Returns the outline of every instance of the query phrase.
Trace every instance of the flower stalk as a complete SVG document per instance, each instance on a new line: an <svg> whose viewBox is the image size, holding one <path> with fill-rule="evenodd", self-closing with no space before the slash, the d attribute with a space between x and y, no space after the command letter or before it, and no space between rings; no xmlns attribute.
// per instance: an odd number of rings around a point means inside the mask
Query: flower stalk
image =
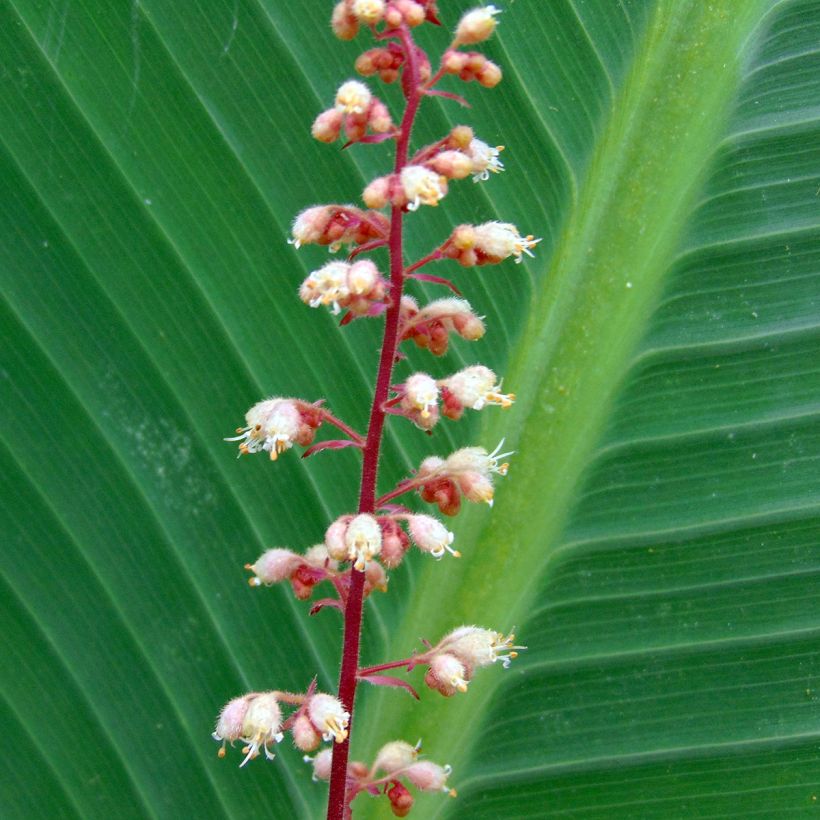
<svg viewBox="0 0 820 820"><path fill-rule="evenodd" d="M387 571L399 567L411 546L434 560L461 558L452 533L438 518L389 502L412 491L446 515L456 515L463 501L493 505L495 477L507 474L502 448L464 447L446 457L428 456L410 477L378 496L379 461L387 416L403 418L429 434L442 418L458 420L466 410L511 406L516 396L502 392L500 379L484 365L471 365L441 380L419 371L393 383L400 343L411 342L437 356L446 352L451 335L473 342L485 334L484 322L463 298L441 298L421 307L405 290L407 283L419 280L446 286L461 297L451 280L418 271L432 261L472 268L530 255L538 240L506 222L459 226L428 254L407 267L404 257L405 216L424 206L437 206L448 192L448 182L468 178L481 183L504 169L499 152L477 138L468 126L456 126L446 136L409 154L413 127L425 95L461 100L460 96L435 86L449 74L491 88L501 80L501 70L479 53L459 50L487 39L497 26L495 6L474 8L462 17L434 75L427 55L416 43L411 30L425 22L440 25L434 0L338 0L330 23L337 36L348 41L367 28L379 46L363 53L355 63L360 74L401 83L405 105L397 126L386 107L362 81L348 80L339 87L334 106L318 115L311 130L317 140L330 144L345 136L345 146L396 142L392 173L372 181L361 194L367 209L341 204L318 205L303 210L294 220L290 245L324 245L333 253L348 245L347 261L333 261L310 273L298 292L305 305L342 313L341 327L356 319L383 318L384 327L366 433L361 434L318 402L276 396L254 404L233 440L243 456L265 451L274 462L295 445L305 448L303 458L316 452L352 447L362 452L357 512L342 515L327 527L324 542L299 553L279 546L266 550L248 569L252 588L288 581L297 599L309 600L318 585L328 584L334 596L315 600L309 614L336 609L343 617L343 636L337 696L316 691L315 679L304 692L256 691L230 700L220 714L213 737L221 742L220 757L236 741L242 742L243 766L262 754L270 761L287 732L312 766L314 781L329 781L327 820L349 820L352 802L361 792L387 797L394 816L406 817L415 801L408 787L456 796L447 782L451 767L419 759L420 746L394 740L379 751L370 765L349 758L358 682L404 689L417 699L421 698L409 681L380 673L401 668L408 674L424 666L424 684L447 697L466 692L475 672L498 661L506 668L521 648L511 635L476 626L461 626L407 658L360 667L360 644L364 600L376 590L387 591ZM389 275L385 280L372 261L360 257L386 245L389 255ZM314 440L323 424L336 428L346 438Z"/></svg>

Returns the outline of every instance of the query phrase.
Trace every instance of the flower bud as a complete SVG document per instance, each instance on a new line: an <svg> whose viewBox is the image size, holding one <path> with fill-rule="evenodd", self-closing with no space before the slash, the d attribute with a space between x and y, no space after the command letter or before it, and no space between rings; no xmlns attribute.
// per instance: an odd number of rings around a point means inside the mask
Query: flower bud
<svg viewBox="0 0 820 820"><path fill-rule="evenodd" d="M467 54L456 51L448 51L443 55L442 62L442 66L447 73L456 74L460 74L465 68L469 58Z"/></svg>
<svg viewBox="0 0 820 820"><path fill-rule="evenodd" d="M334 740L338 743L344 742L348 735L347 728L350 716L344 709L342 703L336 698L328 694L316 693L309 698L307 708L307 714L314 727L322 736L325 741Z"/></svg>
<svg viewBox="0 0 820 820"><path fill-rule="evenodd" d="M502 11L491 5L474 9L463 15L457 27L454 45L473 44L484 41L491 36L497 25L495 18Z"/></svg>
<svg viewBox="0 0 820 820"><path fill-rule="evenodd" d="M397 567L401 562L410 544L409 538L396 521L390 518L386 518L381 521L382 531L382 546L380 556L381 561L389 570Z"/></svg>
<svg viewBox="0 0 820 820"><path fill-rule="evenodd" d="M300 713L295 719L291 729L294 745L303 752L310 752L316 749L319 745L321 741L321 737L306 714Z"/></svg>
<svg viewBox="0 0 820 820"><path fill-rule="evenodd" d="M377 521L373 516L365 513L358 515L351 520L346 529L344 538L347 549L347 559L354 562L354 568L360 571L364 570L367 562L379 555L381 548L381 530Z"/></svg>
<svg viewBox="0 0 820 820"><path fill-rule="evenodd" d="M342 84L337 91L335 102L337 110L345 114L364 114L369 107L372 100L372 95L367 86L356 80L351 80Z"/></svg>
<svg viewBox="0 0 820 820"><path fill-rule="evenodd" d="M320 751L312 758L308 755L303 756L303 760L312 764L313 771L312 778L314 782L322 781L326 781L330 779L332 763L332 748L325 748Z"/></svg>
<svg viewBox="0 0 820 820"><path fill-rule="evenodd" d="M254 575L249 581L250 586L270 585L289 578L303 562L303 558L287 549L275 548L265 551L254 564L246 564L245 568L252 571Z"/></svg>
<svg viewBox="0 0 820 820"><path fill-rule="evenodd" d="M343 113L336 109L329 109L318 115L312 126L311 132L313 137L319 141L327 143L331 143L337 140L340 134L343 118Z"/></svg>
<svg viewBox="0 0 820 820"><path fill-rule="evenodd" d="M386 206L390 200L390 191L391 175L386 175L375 179L363 190L362 199L368 208L378 209Z"/></svg>
<svg viewBox="0 0 820 820"><path fill-rule="evenodd" d="M383 592L387 592L388 588L388 579L384 568L378 561L369 561L364 570L365 574L364 595L368 596L375 590Z"/></svg>
<svg viewBox="0 0 820 820"><path fill-rule="evenodd" d="M318 569L326 569L334 572L338 567L337 561L330 557L327 546L323 543L319 543L309 548L305 553L303 557L303 561L311 567Z"/></svg>
<svg viewBox="0 0 820 820"><path fill-rule="evenodd" d="M414 746L404 741L393 741L384 745L377 754L372 768L373 772L381 771L388 775L405 768L418 760L419 745Z"/></svg>
<svg viewBox="0 0 820 820"><path fill-rule="evenodd" d="M329 557L337 561L344 561L348 560L348 549L345 539L345 534L350 520L350 516L342 516L332 523L328 528L325 535L325 543Z"/></svg>
<svg viewBox="0 0 820 820"><path fill-rule="evenodd" d="M449 179L462 179L474 172L474 161L467 155L459 151L450 150L441 152L428 162L430 166L436 173L444 176Z"/></svg>
<svg viewBox="0 0 820 820"><path fill-rule="evenodd" d="M417 788L426 791L442 791L455 796L455 792L446 786L446 780L452 770L450 766L440 766L430 761L419 761L407 768L403 773Z"/></svg>
<svg viewBox="0 0 820 820"><path fill-rule="evenodd" d="M450 552L454 557L460 557L460 553L450 547L454 539L453 533L447 530L442 523L432 516L420 514L408 516L408 527L412 538L416 545L424 552L428 552L435 558L440 559L446 552Z"/></svg>
<svg viewBox="0 0 820 820"><path fill-rule="evenodd" d="M218 753L219 758L225 757L225 748L226 742L233 742L241 737L244 720L249 704L248 696L242 696L233 699L226 704L221 711L212 737L222 743Z"/></svg>
<svg viewBox="0 0 820 820"><path fill-rule="evenodd" d="M412 809L414 803L414 799L412 795L402 783L396 781L392 787L386 792L391 805L391 810L394 816L399 817L406 817Z"/></svg>
<svg viewBox="0 0 820 820"><path fill-rule="evenodd" d="M434 655L430 662L429 667L424 679L426 685L448 698L458 692L466 692L470 674L464 664L453 654L445 652Z"/></svg>
<svg viewBox="0 0 820 820"><path fill-rule="evenodd" d="M487 61L482 69L476 73L476 79L482 87L491 88L496 86L501 80L503 76L501 68L491 61Z"/></svg>
<svg viewBox="0 0 820 820"><path fill-rule="evenodd" d="M334 8L331 20L331 27L336 37L342 40L351 40L357 35L359 27L358 20L350 11L346 0L340 0Z"/></svg>
<svg viewBox="0 0 820 820"><path fill-rule="evenodd" d="M394 127L388 110L385 104L378 100L374 100L371 105L368 116L367 125L373 133L387 133Z"/></svg>

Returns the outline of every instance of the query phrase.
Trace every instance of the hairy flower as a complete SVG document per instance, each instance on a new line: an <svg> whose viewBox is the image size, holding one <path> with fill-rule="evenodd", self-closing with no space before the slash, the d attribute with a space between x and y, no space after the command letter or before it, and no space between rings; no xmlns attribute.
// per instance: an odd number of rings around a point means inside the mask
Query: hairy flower
<svg viewBox="0 0 820 820"><path fill-rule="evenodd" d="M247 754L240 766L241 768L249 761L258 756L260 747L268 760L273 760L275 756L268 748L269 743L280 743L284 737L280 730L282 721L282 714L274 692L265 692L249 696L249 704L243 720L241 740L247 744L242 751Z"/></svg>
<svg viewBox="0 0 820 820"><path fill-rule="evenodd" d="M501 659L503 668L508 668L512 660L518 656L518 650L527 649L523 646L514 645L515 635L511 633L507 635L503 633L474 626L462 626L447 634L435 647L435 653L442 652L454 655L470 668L475 668L490 665Z"/></svg>
<svg viewBox="0 0 820 820"><path fill-rule="evenodd" d="M242 737L242 728L249 703L247 695L231 699L224 707L219 714L215 730L212 734L213 739L222 742L218 754L221 759L226 755L225 747L227 742L232 742Z"/></svg>
<svg viewBox="0 0 820 820"><path fill-rule="evenodd" d="M500 393L501 386L494 372L483 365L473 365L465 368L439 382L444 398L444 414L458 419L464 407L479 410L489 404L498 405L504 408L511 406L515 400L515 395Z"/></svg>
<svg viewBox="0 0 820 820"><path fill-rule="evenodd" d="M351 7L352 14L356 17L359 22L369 25L375 24L381 21L384 15L385 8L385 4L384 0L353 0Z"/></svg>
<svg viewBox="0 0 820 820"><path fill-rule="evenodd" d="M429 667L424 679L427 685L447 697L453 696L456 692L466 692L471 675L467 668L458 657L447 652L442 652L433 656L430 660Z"/></svg>
<svg viewBox="0 0 820 820"><path fill-rule="evenodd" d="M312 759L308 754L303 757L304 762L312 764L312 779L314 782L330 780L332 761L332 748L326 748L319 751Z"/></svg>
<svg viewBox="0 0 820 820"><path fill-rule="evenodd" d="M445 552L449 552L455 557L460 557L460 552L452 549L451 545L455 536L437 519L432 516L421 514L408 516L408 526L411 537L416 545L424 552L429 552L434 558L439 559L444 556Z"/></svg>
<svg viewBox="0 0 820 820"><path fill-rule="evenodd" d="M410 165L401 170L400 179L408 210L412 211L417 210L421 204L436 206L447 192L447 182L446 178L423 166L417 165Z"/></svg>
<svg viewBox="0 0 820 820"><path fill-rule="evenodd" d="M438 404L440 393L437 383L432 377L424 373L414 373L405 381L399 406L404 415L413 421L421 429L428 430L432 428L438 420L439 415Z"/></svg>
<svg viewBox="0 0 820 820"><path fill-rule="evenodd" d="M334 740L338 743L344 742L348 735L347 728L350 716L338 699L328 694L318 693L310 697L307 707L307 714L312 724L321 735L325 741Z"/></svg>
<svg viewBox="0 0 820 820"><path fill-rule="evenodd" d="M321 412L317 407L295 399L277 397L258 402L246 413L246 426L237 429L238 436L226 438L225 441L239 441L239 455L248 454L264 451L269 453L271 460L276 460L279 454L291 448L295 442L306 447L313 441L316 429L321 423Z"/></svg>
<svg viewBox="0 0 820 820"><path fill-rule="evenodd" d="M336 95L335 104L337 109L345 114L362 114L366 112L372 100L372 95L368 87L359 81L355 80L351 80L342 84L338 90Z"/></svg>
<svg viewBox="0 0 820 820"><path fill-rule="evenodd" d="M252 571L254 575L249 581L250 586L270 585L289 578L304 561L303 557L289 550L280 548L274 548L265 551L254 564L246 564L245 568Z"/></svg>
<svg viewBox="0 0 820 820"><path fill-rule="evenodd" d="M381 530L378 522L371 514L358 514L347 526L344 535L344 541L347 548L347 559L353 561L355 569L363 571L368 561L379 555L381 548Z"/></svg>
<svg viewBox="0 0 820 820"><path fill-rule="evenodd" d="M431 761L418 761L407 768L401 773L416 787L424 791L442 791L456 797L455 791L446 785L446 780L453 770L449 765L441 766Z"/></svg>
<svg viewBox="0 0 820 820"><path fill-rule="evenodd" d="M484 41L490 37L496 28L497 22L495 18L502 11L491 5L474 9L463 15L457 27L454 45L473 44Z"/></svg>
<svg viewBox="0 0 820 820"><path fill-rule="evenodd" d="M474 182L485 181L489 179L490 173L501 173L504 169L504 165L498 158L504 146L492 147L475 137L470 143L466 152L471 162L471 171Z"/></svg>
<svg viewBox="0 0 820 820"><path fill-rule="evenodd" d="M407 767L417 760L420 748L420 742L414 745L399 740L390 742L381 747L375 758L372 768L374 772L382 771L386 774L391 774Z"/></svg>

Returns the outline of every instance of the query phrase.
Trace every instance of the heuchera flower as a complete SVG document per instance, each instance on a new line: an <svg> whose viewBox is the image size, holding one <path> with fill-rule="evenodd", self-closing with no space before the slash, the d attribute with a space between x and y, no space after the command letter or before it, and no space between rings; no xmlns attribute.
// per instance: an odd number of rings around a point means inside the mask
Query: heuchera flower
<svg viewBox="0 0 820 820"><path fill-rule="evenodd" d="M463 15L456 29L456 34L453 44L455 46L463 44L473 44L484 41L490 37L496 28L497 22L495 18L502 11L491 5L474 9Z"/></svg>
<svg viewBox="0 0 820 820"><path fill-rule="evenodd" d="M303 757L304 762L312 764L312 778L314 782L330 780L332 761L332 748L324 748L312 758L308 754Z"/></svg>
<svg viewBox="0 0 820 820"><path fill-rule="evenodd" d="M258 756L260 747L268 760L273 760L275 756L268 748L268 744L281 742L284 736L281 732L282 716L278 701L274 692L249 693L230 701L223 709L219 716L213 738L223 743L218 756L223 757L225 753L225 743L239 739L247 745L242 750L246 755L239 767L245 766L247 762Z"/></svg>
<svg viewBox="0 0 820 820"><path fill-rule="evenodd" d="M446 178L423 166L417 165L409 165L402 170L400 176L401 185L407 209L411 211L416 211L421 204L435 206L447 194L447 182Z"/></svg>
<svg viewBox="0 0 820 820"><path fill-rule="evenodd" d="M228 441L239 441L239 455L265 451L269 453L271 460L276 460L278 455L290 448L296 443L302 446L309 446L313 441L316 429L320 426L322 417L320 407L295 399L277 397L258 402L246 413L246 426L237 429L237 436L224 439Z"/></svg>
<svg viewBox="0 0 820 820"><path fill-rule="evenodd" d="M470 143L466 152L471 162L470 170L473 175L473 182L485 181L489 179L490 173L501 173L504 169L504 165L498 158L504 146L492 147L480 140L474 138Z"/></svg>
<svg viewBox="0 0 820 820"><path fill-rule="evenodd" d="M485 332L485 327L481 318L474 313L466 299L448 298L433 301L420 310L414 298L403 296L401 302L399 340L413 340L418 347L425 348L435 355L443 355L448 349L450 333L456 333L466 340L473 341L481 338Z"/></svg>
<svg viewBox="0 0 820 820"><path fill-rule="evenodd" d="M518 651L527 647L514 645L515 635L511 633L507 635L496 631L474 626L464 626L456 629L446 635L436 646L434 652L442 651L456 656L468 667L472 669L490 665L501 659L503 668L508 668L512 660L518 656Z"/></svg>
<svg viewBox="0 0 820 820"><path fill-rule="evenodd" d="M333 204L316 206L305 209L297 215L292 226L292 238L287 241L298 249L303 245L310 244L326 245L332 253L339 250L343 244L363 244L376 239L385 240L389 233L389 220L382 214L377 211L365 211L354 206Z"/></svg>
<svg viewBox="0 0 820 820"><path fill-rule="evenodd" d="M316 731L321 734L325 741L334 740L338 743L344 742L348 735L347 728L350 716L338 699L330 695L322 693L318 693L311 696L307 705L307 714Z"/></svg>
<svg viewBox="0 0 820 820"><path fill-rule="evenodd" d="M480 266L486 264L498 263L511 256L515 257L516 263L521 263L524 254L533 257L531 250L542 240L529 235L522 237L517 228L510 223L490 222L478 226L462 225L456 228L440 250L445 257L456 259L462 266Z"/></svg>
<svg viewBox="0 0 820 820"><path fill-rule="evenodd" d="M438 404L440 393L437 383L432 377L424 373L414 373L405 381L399 407L402 413L420 428L426 430L432 429L438 420L439 414Z"/></svg>
<svg viewBox="0 0 820 820"><path fill-rule="evenodd" d="M479 411L488 404L498 405L503 408L509 408L515 401L515 394L502 394L500 383L493 371L482 365L472 365L439 382L443 400L443 414L451 418L459 419L465 407Z"/></svg>
<svg viewBox="0 0 820 820"><path fill-rule="evenodd" d="M359 260L353 263L338 261L329 262L321 268L309 274L300 287L300 299L311 307L329 306L333 314L338 314L342 308L348 309L354 316L375 315L383 310L388 284L380 274L374 263L369 260Z"/></svg>
<svg viewBox="0 0 820 820"><path fill-rule="evenodd" d="M460 557L460 552L452 549L451 545L454 539L453 533L447 530L442 523L432 516L421 514L407 516L408 526L412 540L422 551L430 553L434 558L439 559L444 556L445 552L449 552L455 557Z"/></svg>

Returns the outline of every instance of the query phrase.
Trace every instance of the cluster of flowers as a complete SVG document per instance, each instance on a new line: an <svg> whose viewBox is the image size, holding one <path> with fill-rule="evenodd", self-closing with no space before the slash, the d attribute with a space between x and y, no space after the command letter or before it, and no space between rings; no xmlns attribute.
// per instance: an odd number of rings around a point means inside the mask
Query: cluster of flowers
<svg viewBox="0 0 820 820"><path fill-rule="evenodd" d="M500 382L492 370L482 365L469 366L446 378L437 380L428 374L420 372L412 374L403 383L392 388L397 394L389 408L392 413L405 416L421 429L430 430L436 425L441 415L457 421L466 409L480 410L489 405L497 405L506 409L514 403L515 395L502 393Z"/></svg>
<svg viewBox="0 0 820 820"><path fill-rule="evenodd" d="M360 761L349 761L347 775L353 796L362 791L375 795L382 793L388 797L394 816L407 817L414 803L414 798L401 779L422 791L444 792L455 798L456 791L448 787L446 782L452 770L449 765L442 766L431 761L419 760L421 744L412 745L403 741L392 741L383 746L377 754L371 767ZM324 749L313 757L305 756L304 760L312 765L314 781L328 780L330 776L332 754L330 749Z"/></svg>
<svg viewBox="0 0 820 820"><path fill-rule="evenodd" d="M332 695L316 692L312 684L305 695L296 695L279 691L254 692L232 699L222 708L212 737L221 743L219 757L225 757L227 744L238 740L244 744L242 751L245 756L240 767L257 757L262 750L268 760L273 760L275 756L268 745L282 742L285 730L291 732L295 746L304 752L316 750L322 740L342 743L348 736L347 729L350 717L339 700ZM287 719L283 719L281 703L289 703L298 707Z"/></svg>
<svg viewBox="0 0 820 820"><path fill-rule="evenodd" d="M395 29L403 25L413 28L421 24L426 20L438 24L436 0L340 0L334 8L331 20L331 25L334 33L339 39L348 40L355 38L361 25L371 27L383 22L387 28Z"/></svg>

